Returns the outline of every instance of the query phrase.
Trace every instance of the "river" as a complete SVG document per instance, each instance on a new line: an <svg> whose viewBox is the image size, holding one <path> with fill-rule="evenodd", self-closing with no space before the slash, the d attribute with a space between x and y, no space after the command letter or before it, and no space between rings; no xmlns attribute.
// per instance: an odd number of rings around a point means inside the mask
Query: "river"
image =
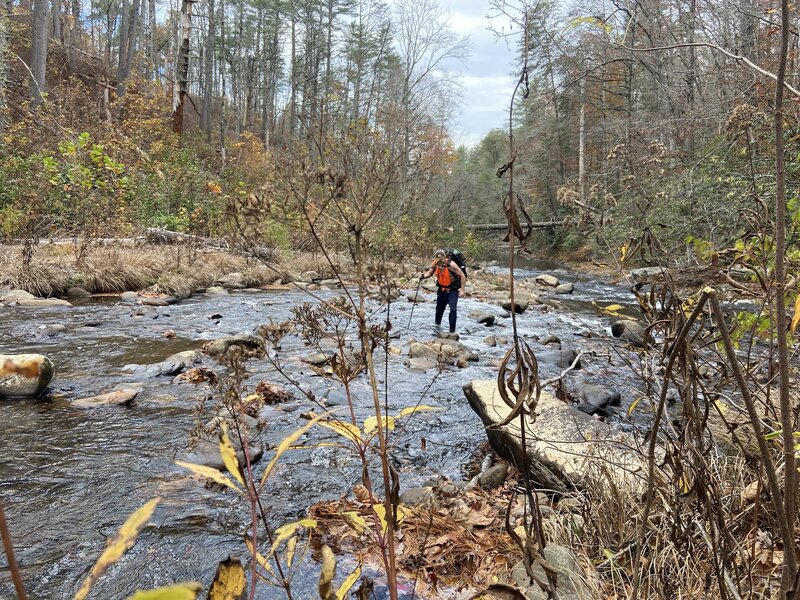
<svg viewBox="0 0 800 600"><path fill-rule="evenodd" d="M133 306L113 297L93 297L71 308L0 308L0 353L38 352L49 356L57 369L47 397L34 401L0 401L0 421L4 429L0 442L0 490L25 585L32 599L69 599L126 516L156 495L162 498L150 525L143 531L136 544L93 588L90 599L125 599L135 591L192 579L209 585L218 562L230 554L247 559L241 536L250 518L247 506L234 494L208 489L173 463L186 455L188 434L194 426L197 400L208 394L208 387L175 382L172 377L137 379L122 372L123 365L155 363L179 351L201 348L203 341L252 330L260 324L290 318L290 308L310 299L298 290L243 292L211 297L199 294L159 311L158 319L132 317ZM388 355L388 381L380 383L382 392L388 387L391 412L421 401L441 410L417 414L394 434L394 457L405 489L441 474L458 481L470 477L464 468L485 438L479 419L470 409L460 389L468 380L496 377L496 366L506 349L485 344L486 335L510 336L510 318L501 318L497 326L487 328L468 318L469 310L488 309L500 315L501 309L467 297L459 302L460 341L480 354L480 361L462 370L449 366L440 375L411 373L403 364L405 355ZM624 402L632 400L635 378L620 374L627 354L609 335L610 319L591 304L632 303L625 286L608 285L544 264L522 262L516 275L526 278L546 270L564 281L575 281L576 291L570 296L553 296L562 306L548 312L532 309L518 316L519 330L536 351L545 349L534 340L556 334L566 349L607 351L610 346L617 348L612 359L585 360L581 378L621 390ZM275 525L304 516L306 508L315 501L340 497L359 480L360 467L354 454L327 446L286 453L271 479L266 500ZM402 336L393 343L400 348L409 335L421 340L433 339L431 302L415 306L402 298L391 305L392 320ZM289 335L280 352L293 376L320 398L334 385L292 358L311 353L298 335ZM297 393L289 411L279 411L262 434L266 447L274 447L289 433L305 423L298 415L315 406ZM142 387L132 406L88 409L73 408L69 401L131 384ZM283 383L266 359L248 362L250 387L262 379ZM317 567L309 560L297 580L298 597L314 597ZM5 556L0 556L0 600L15 597ZM355 384L360 416L370 415L371 398L363 376ZM307 445L333 440L334 432L315 427L303 440ZM42 325L63 324L67 329L51 338L41 337ZM278 591L261 585L258 599L283 597ZM553 376L559 369L542 364L542 376ZM224 370L206 357L202 364L220 372ZM171 340L162 336L167 329L176 332ZM497 264L486 269L503 271Z"/></svg>

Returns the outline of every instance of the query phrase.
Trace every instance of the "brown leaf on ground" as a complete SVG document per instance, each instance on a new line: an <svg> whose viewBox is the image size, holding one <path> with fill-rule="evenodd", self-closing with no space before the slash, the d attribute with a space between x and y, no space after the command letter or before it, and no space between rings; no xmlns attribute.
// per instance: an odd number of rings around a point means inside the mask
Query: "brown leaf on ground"
<svg viewBox="0 0 800 600"><path fill-rule="evenodd" d="M216 383L217 379L217 375L213 370L203 367L194 367L178 375L177 380L195 383L208 382L212 384Z"/></svg>

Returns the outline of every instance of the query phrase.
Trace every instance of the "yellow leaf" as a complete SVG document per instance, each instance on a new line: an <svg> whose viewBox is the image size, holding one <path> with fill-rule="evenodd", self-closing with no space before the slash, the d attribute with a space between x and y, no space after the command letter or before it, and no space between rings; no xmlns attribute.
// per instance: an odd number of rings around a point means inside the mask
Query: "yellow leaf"
<svg viewBox="0 0 800 600"><path fill-rule="evenodd" d="M317 525L317 521L313 519L304 519L276 528L272 547L267 558L268 558L274 554L280 544L294 535L301 526L308 529L315 528Z"/></svg>
<svg viewBox="0 0 800 600"><path fill-rule="evenodd" d="M359 565L345 580L339 587L337 590L336 595L336 600L344 600L348 593L355 583L361 576L361 566Z"/></svg>
<svg viewBox="0 0 800 600"><path fill-rule="evenodd" d="M228 487L238 492L242 492L236 485L236 484L226 477L218 470L212 467L181 461L176 461L176 465L183 467L190 470L198 476L213 480L215 482Z"/></svg>
<svg viewBox="0 0 800 600"><path fill-rule="evenodd" d="M320 422L320 426L330 429L351 441L358 442L362 440L361 435L361 430L355 425L346 422L329 420L331 421L324 421Z"/></svg>
<svg viewBox="0 0 800 600"><path fill-rule="evenodd" d="M225 561L220 562L213 581L209 590L208 600L242 600L246 590L246 579L245 572L240 560L229 556Z"/></svg>
<svg viewBox="0 0 800 600"><path fill-rule="evenodd" d="M268 465L260 481L260 485L263 486L277 463L278 460L287 449L291 446L307 431L324 417L328 413L324 413L311 419L308 423L291 434L286 439L282 440L276 449L275 455Z"/></svg>
<svg viewBox="0 0 800 600"><path fill-rule="evenodd" d="M628 254L629 247L629 243L626 243L621 246L620 251L620 262L624 263L626 258Z"/></svg>
<svg viewBox="0 0 800 600"><path fill-rule="evenodd" d="M148 591L138 591L128 600L195 600L203 586L199 583L193 582L183 583Z"/></svg>
<svg viewBox="0 0 800 600"><path fill-rule="evenodd" d="M678 486L682 493L686 494L690 491L691 487L689 480L685 474L681 474L678 480Z"/></svg>
<svg viewBox="0 0 800 600"><path fill-rule="evenodd" d="M298 540L298 536L294 536L290 538L287 544L286 557L286 562L288 567L291 567L294 557L296 546Z"/></svg>
<svg viewBox="0 0 800 600"><path fill-rule="evenodd" d="M639 396L641 397L636 398L631 404L627 412L627 416L630 420L630 418L633 412L643 397Z"/></svg>
<svg viewBox="0 0 800 600"><path fill-rule="evenodd" d="M333 553L327 545L324 545L321 550L323 560L319 583L319 588L320 600L337 600L333 590L333 580L335 576L336 566L336 561Z"/></svg>
<svg viewBox="0 0 800 600"><path fill-rule="evenodd" d="M377 515L380 521L382 533L386 533L388 529L388 523L386 519L386 512L385 507L382 503L373 505L373 509Z"/></svg>
<svg viewBox="0 0 800 600"><path fill-rule="evenodd" d="M88 594L93 583L111 566L117 562L128 549L133 545L138 534L150 519L160 498L156 497L152 499L128 517L116 536L110 542L107 548L101 555L75 596L75 600L84 600Z"/></svg>
<svg viewBox="0 0 800 600"><path fill-rule="evenodd" d="M728 408L727 404L720 400L715 400L713 404L717 409L720 414L723 415L727 412Z"/></svg>
<svg viewBox="0 0 800 600"><path fill-rule="evenodd" d="M223 420L220 424L220 452L227 470L244 488L245 484L241 471L241 467L237 458L236 453L229 439L227 428L227 423Z"/></svg>
<svg viewBox="0 0 800 600"><path fill-rule="evenodd" d="M403 409L398 413L398 417L405 416L414 413L422 411L437 411L441 409L425 405L418 405L411 407L407 407Z"/></svg>
<svg viewBox="0 0 800 600"><path fill-rule="evenodd" d="M366 434L370 434L377 431L378 421L377 416L371 416L364 420L364 430ZM383 416L383 429L394 430L395 426L395 417L389 416Z"/></svg>
<svg viewBox="0 0 800 600"><path fill-rule="evenodd" d="M354 511L350 511L346 512L342 512L341 514L346 523L360 535L369 530L366 522L359 514Z"/></svg>
<svg viewBox="0 0 800 600"><path fill-rule="evenodd" d="M245 543L248 549L254 557L258 564L263 568L271 575L276 578L277 578L274 572L267 559L253 548L252 541L249 536L245 536Z"/></svg>
<svg viewBox="0 0 800 600"><path fill-rule="evenodd" d="M794 310L794 314L791 321L790 328L792 334L794 335L797 327L800 322L800 296L799 294L795 302Z"/></svg>

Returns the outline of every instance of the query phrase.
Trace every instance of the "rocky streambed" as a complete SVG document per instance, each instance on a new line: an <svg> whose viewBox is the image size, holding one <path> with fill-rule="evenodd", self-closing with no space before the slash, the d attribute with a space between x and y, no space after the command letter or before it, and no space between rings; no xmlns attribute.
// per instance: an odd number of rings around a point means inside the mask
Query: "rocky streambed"
<svg viewBox="0 0 800 600"><path fill-rule="evenodd" d="M196 366L226 373L210 355L233 336L249 337L264 323L288 320L291 308L312 299L294 287L265 290L218 288L176 303L136 302L136 295L72 297L72 306L50 302L43 306L28 298L0 306L0 354L36 353L48 356L56 372L43 398L0 400L0 416L5 430L0 440L0 489L22 573L32 598L69 598L125 517L155 495L163 498L155 517L128 555L93 588L92 598L125 598L134 591L185 580L210 581L216 564L230 554L244 556L240 535L249 520L249 509L233 494L204 486L174 462L199 458L188 446L189 433L195 428L197 404L214 402L208 382L192 383L179 375ZM415 298L412 284L389 308L396 336L388 356L376 356L387 367L379 385L392 414L419 402L439 409L415 414L395 431L394 461L405 490L441 476L461 482L475 475L466 469L486 436L482 422L465 397L461 387L473 380L492 379L512 337L507 291L485 282L504 270L495 265L474 278L471 297L459 301L458 340L440 339L433 327L433 294L423 291ZM568 387L585 413L605 414L616 430L633 427L624 413L640 387L627 363L636 360L629 340L614 339L610 327L613 321L595 306L631 303L627 289L552 268L545 273L559 281L541 279L541 264L517 271L526 307L517 316L520 333L538 355L543 379L561 374L581 351L581 369L568 374ZM347 493L360 478L360 466L352 452L314 444L335 440L335 432L314 427L302 440L309 448L288 453L281 459L268 487L270 515L276 525L304 515L308 505ZM257 436L265 455L292 431L304 424L303 414L343 404L342 388L312 365L326 349L307 347L295 332L283 338L279 355L285 372L320 401L317 405L301 394L261 412ZM247 362L248 389L265 380L290 388L267 359L255 358ZM372 393L362 376L353 385L357 416L362 420L372 413ZM0 599L13 595L8 570L0 570ZM312 595L316 573L310 564L308 577L295 580ZM313 293L327 299L340 293L323 285ZM259 598L270 598L276 592L264 587Z"/></svg>

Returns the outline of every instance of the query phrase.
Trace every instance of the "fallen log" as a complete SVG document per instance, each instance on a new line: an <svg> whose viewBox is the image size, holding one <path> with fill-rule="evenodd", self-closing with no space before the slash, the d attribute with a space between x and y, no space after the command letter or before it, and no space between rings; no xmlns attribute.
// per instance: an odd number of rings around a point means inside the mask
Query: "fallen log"
<svg viewBox="0 0 800 600"><path fill-rule="evenodd" d="M525 225L533 229L541 229L576 225L576 221L572 220L560 220L558 221L534 222ZM477 231L504 231L508 229L508 223L498 223L494 224L475 224L465 226L469 229Z"/></svg>

